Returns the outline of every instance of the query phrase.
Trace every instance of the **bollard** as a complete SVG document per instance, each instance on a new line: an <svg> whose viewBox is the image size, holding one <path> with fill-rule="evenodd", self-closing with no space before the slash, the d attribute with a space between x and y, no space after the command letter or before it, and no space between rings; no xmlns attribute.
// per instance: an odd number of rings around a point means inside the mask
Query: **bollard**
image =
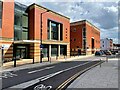
<svg viewBox="0 0 120 90"><path fill-rule="evenodd" d="M101 64L100 62L100 66L101 68ZM101 58L100 61L101 63Z"/></svg>
<svg viewBox="0 0 120 90"><path fill-rule="evenodd" d="M106 62L108 62L108 57L106 55Z"/></svg>
<svg viewBox="0 0 120 90"><path fill-rule="evenodd" d="M57 61L58 57L56 54L56 59Z"/></svg>
<svg viewBox="0 0 120 90"><path fill-rule="evenodd" d="M50 64L51 62L51 57L49 57L50 59Z"/></svg>
<svg viewBox="0 0 120 90"><path fill-rule="evenodd" d="M34 63L34 57L33 59L33 65Z"/></svg>
<svg viewBox="0 0 120 90"><path fill-rule="evenodd" d="M14 57L13 59L14 63L14 67L16 67L16 58Z"/></svg>
<svg viewBox="0 0 120 90"><path fill-rule="evenodd" d="M2 46L1 50L2 48L2 57L1 64L3 67L4 57L4 48Z"/></svg>

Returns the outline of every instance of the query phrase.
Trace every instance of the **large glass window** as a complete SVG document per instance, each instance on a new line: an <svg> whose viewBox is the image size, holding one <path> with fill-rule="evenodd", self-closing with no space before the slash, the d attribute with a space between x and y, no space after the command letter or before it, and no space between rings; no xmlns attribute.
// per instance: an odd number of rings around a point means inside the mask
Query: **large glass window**
<svg viewBox="0 0 120 90"><path fill-rule="evenodd" d="M15 3L15 9L14 22L14 40L27 40L28 38L28 16L26 12L25 14L25 6L21 4L17 3Z"/></svg>
<svg viewBox="0 0 120 90"><path fill-rule="evenodd" d="M2 2L0 0L0 29L2 25Z"/></svg>
<svg viewBox="0 0 120 90"><path fill-rule="evenodd" d="M22 40L22 31L20 30L15 30L14 33L14 39L17 40Z"/></svg>
<svg viewBox="0 0 120 90"><path fill-rule="evenodd" d="M58 24L54 22L51 22L51 39L56 40L58 40Z"/></svg>
<svg viewBox="0 0 120 90"><path fill-rule="evenodd" d="M56 45L51 45L51 56L57 56L58 54L57 50L59 50L57 48L59 47Z"/></svg>
<svg viewBox="0 0 120 90"><path fill-rule="evenodd" d="M50 29L51 29L51 38L52 40L58 40L59 35L58 37L59 25L60 25L60 40L63 40L63 25L62 24L54 21L48 20L48 29L47 30L48 31L48 35L47 36L48 36L48 39L50 39ZM51 24L50 23L51 23ZM50 25L51 25L51 26Z"/></svg>
<svg viewBox="0 0 120 90"><path fill-rule="evenodd" d="M61 45L60 48L60 54L63 55L67 55L67 46L65 45Z"/></svg>
<svg viewBox="0 0 120 90"><path fill-rule="evenodd" d="M28 40L28 31L26 30L27 31L23 30L22 31L22 40Z"/></svg>
<svg viewBox="0 0 120 90"><path fill-rule="evenodd" d="M14 24L14 26L15 24L17 28L18 27L22 26L22 15L19 13L15 12L14 21L15 19Z"/></svg>
<svg viewBox="0 0 120 90"><path fill-rule="evenodd" d="M43 45L42 52L44 56L44 57L48 57L48 45L44 44L41 44Z"/></svg>
<svg viewBox="0 0 120 90"><path fill-rule="evenodd" d="M24 14L22 16L22 27L24 28L28 28L28 16Z"/></svg>

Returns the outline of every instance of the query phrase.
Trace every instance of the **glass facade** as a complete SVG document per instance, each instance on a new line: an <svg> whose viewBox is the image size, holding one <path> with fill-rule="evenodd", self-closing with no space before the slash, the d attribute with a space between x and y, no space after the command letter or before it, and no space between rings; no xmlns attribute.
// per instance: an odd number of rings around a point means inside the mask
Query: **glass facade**
<svg viewBox="0 0 120 90"><path fill-rule="evenodd" d="M67 55L67 46L65 45L60 45L60 54L63 55Z"/></svg>
<svg viewBox="0 0 120 90"><path fill-rule="evenodd" d="M51 45L51 56L57 56L58 54L58 46L56 45Z"/></svg>
<svg viewBox="0 0 120 90"><path fill-rule="evenodd" d="M14 22L14 40L27 40L28 38L28 16L26 12L25 14L25 11L27 7L21 4L17 3L15 3L15 9Z"/></svg>
<svg viewBox="0 0 120 90"><path fill-rule="evenodd" d="M44 56L44 57L48 57L48 45L44 44L43 43L43 47L42 52Z"/></svg>
<svg viewBox="0 0 120 90"><path fill-rule="evenodd" d="M23 58L21 59L25 58L23 59L28 58L29 54L28 56L29 48L28 50L29 46L27 45L14 45L14 50L15 54L14 52L14 57L19 58Z"/></svg>
<svg viewBox="0 0 120 90"><path fill-rule="evenodd" d="M43 44L42 52L44 55L44 57L48 57L49 53L49 45L47 44ZM58 45L51 45L51 56L58 56ZM67 45L60 45L60 55L67 55Z"/></svg>
<svg viewBox="0 0 120 90"><path fill-rule="evenodd" d="M0 29L2 26L2 2L0 0Z"/></svg>

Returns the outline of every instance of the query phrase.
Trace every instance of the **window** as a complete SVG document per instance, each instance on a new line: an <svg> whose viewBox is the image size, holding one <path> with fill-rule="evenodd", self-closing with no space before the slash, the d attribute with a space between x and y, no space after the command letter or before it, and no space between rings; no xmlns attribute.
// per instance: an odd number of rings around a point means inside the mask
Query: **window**
<svg viewBox="0 0 120 90"><path fill-rule="evenodd" d="M2 2L0 0L0 29L2 26Z"/></svg>
<svg viewBox="0 0 120 90"><path fill-rule="evenodd" d="M51 22L51 39L56 40L58 40L58 24L54 22Z"/></svg>
<svg viewBox="0 0 120 90"><path fill-rule="evenodd" d="M76 47L79 48L79 46Z"/></svg>
<svg viewBox="0 0 120 90"><path fill-rule="evenodd" d="M28 16L24 14L22 16L22 27L24 28L28 28Z"/></svg>
<svg viewBox="0 0 120 90"><path fill-rule="evenodd" d="M56 45L51 45L51 56L57 56L58 55L57 52L58 48L57 50L58 46Z"/></svg>
<svg viewBox="0 0 120 90"><path fill-rule="evenodd" d="M87 37L86 36L86 28L84 26L83 31L83 38Z"/></svg>
<svg viewBox="0 0 120 90"><path fill-rule="evenodd" d="M60 24L60 39L62 42L63 38L63 24Z"/></svg>
<svg viewBox="0 0 120 90"><path fill-rule="evenodd" d="M74 28L74 32L76 32L76 28Z"/></svg>
<svg viewBox="0 0 120 90"><path fill-rule="evenodd" d="M50 27L51 27L51 38L52 40L58 40L58 29L59 29L59 25L60 25L60 40L63 40L63 25L62 24L54 21L48 20L48 23L47 26L48 26L48 30L47 31L48 32L48 35L47 36L48 36L48 39L50 39ZM51 24L50 23L51 23ZM51 26L50 25L51 25Z"/></svg>
<svg viewBox="0 0 120 90"><path fill-rule="evenodd" d="M14 20L14 40L28 40L28 17L27 12L26 14L24 10L26 9L22 6L22 5L17 3L17 5L15 2L15 7L14 11L15 9Z"/></svg>
<svg viewBox="0 0 120 90"><path fill-rule="evenodd" d="M104 45L103 46L104 48Z"/></svg>
<svg viewBox="0 0 120 90"><path fill-rule="evenodd" d="M86 49L86 40L84 38L83 43L83 48Z"/></svg>
<svg viewBox="0 0 120 90"><path fill-rule="evenodd" d="M67 46L65 45L61 45L60 48L60 54L63 55L67 55Z"/></svg>
<svg viewBox="0 0 120 90"><path fill-rule="evenodd" d="M103 42L104 44L104 41Z"/></svg>
<svg viewBox="0 0 120 90"><path fill-rule="evenodd" d="M76 38L73 40L76 41Z"/></svg>

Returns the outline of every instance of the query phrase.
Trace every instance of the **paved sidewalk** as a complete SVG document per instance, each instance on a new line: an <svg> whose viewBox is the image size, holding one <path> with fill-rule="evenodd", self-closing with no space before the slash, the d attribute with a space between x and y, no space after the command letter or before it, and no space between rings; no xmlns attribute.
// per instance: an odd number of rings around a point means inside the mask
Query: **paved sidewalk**
<svg viewBox="0 0 120 90"><path fill-rule="evenodd" d="M111 58L113 59L108 59L108 62L104 62L101 66L101 67L99 66L95 67L90 70L86 72L80 76L72 83L67 87L70 88L118 88L118 69L119 71L118 66L118 58Z"/></svg>
<svg viewBox="0 0 120 90"><path fill-rule="evenodd" d="M28 63L24 65L19 65L19 62L22 62L23 64L23 61L18 61L17 66L18 67L13 67L13 61L11 62L6 63L6 65L4 65L4 66L0 68L0 72L5 71L15 71L25 69L37 67L48 65L62 62L66 61L70 61L78 59L82 59L81 60L85 58L88 58L89 60L90 57L94 57L94 55L89 55L85 56L81 56L77 57L79 56L69 58L61 59L54 61L56 60L52 61L54 60L50 60L53 62L49 63L51 62L45 62L32 64L32 62L30 63ZM26 60L26 62L30 62L28 61ZM86 59L86 60L87 60L88 59Z"/></svg>

